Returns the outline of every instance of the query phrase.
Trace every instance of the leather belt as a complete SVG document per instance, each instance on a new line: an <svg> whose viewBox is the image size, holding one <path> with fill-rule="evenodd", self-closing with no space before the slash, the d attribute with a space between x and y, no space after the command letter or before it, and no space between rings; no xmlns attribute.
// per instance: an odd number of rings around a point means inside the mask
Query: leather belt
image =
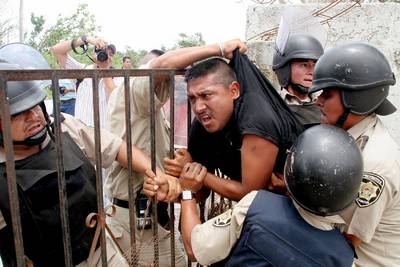
<svg viewBox="0 0 400 267"><path fill-rule="evenodd" d="M125 200L121 200L116 198L113 198L113 201L112 201L114 205L124 208L129 209L129 202Z"/></svg>

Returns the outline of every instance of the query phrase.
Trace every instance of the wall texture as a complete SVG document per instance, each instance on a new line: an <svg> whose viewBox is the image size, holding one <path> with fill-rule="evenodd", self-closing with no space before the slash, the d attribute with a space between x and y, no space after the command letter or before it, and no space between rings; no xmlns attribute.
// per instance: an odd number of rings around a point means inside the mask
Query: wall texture
<svg viewBox="0 0 400 267"><path fill-rule="evenodd" d="M376 2L372 3L364 3L354 8L348 13L332 20L329 24L324 26L328 33L326 48L351 41L358 41L367 42L375 46L383 52L387 57L398 80L400 79L400 4L396 3L383 3ZM263 4L250 6L247 11L246 39L249 39L258 34L278 26L280 19L281 12L287 5L278 3L276 4ZM278 85L271 69L272 58L274 51L274 40L265 41L257 40L248 42L249 51L248 55L274 82L277 87ZM390 89L389 100L397 106L399 111L389 116L381 117L395 140L400 144L400 80L398 83ZM313 11L318 10L327 5L326 3L319 4L313 3L298 5ZM338 5L331 10L329 15L334 15L349 6L348 2Z"/></svg>

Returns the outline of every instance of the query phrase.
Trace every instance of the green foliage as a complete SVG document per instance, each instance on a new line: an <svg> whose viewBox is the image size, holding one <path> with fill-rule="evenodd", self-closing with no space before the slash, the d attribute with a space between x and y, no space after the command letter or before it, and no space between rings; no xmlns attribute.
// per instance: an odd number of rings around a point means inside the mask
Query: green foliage
<svg viewBox="0 0 400 267"><path fill-rule="evenodd" d="M116 68L122 68L122 60L124 56L129 56L131 59L133 68L135 68L139 67L139 63L142 57L143 58L147 53L147 51L145 50L140 50L136 51L134 50L130 47L126 47L125 49L125 53L124 53L117 51L113 58L113 66Z"/></svg>
<svg viewBox="0 0 400 267"><path fill-rule="evenodd" d="M96 24L95 16L88 11L88 4L80 4L74 14L64 17L59 16L56 23L43 32L45 21L44 17L42 15L38 16L31 14L31 22L34 27L29 37L28 44L39 50L44 56L52 67L57 67L56 60L50 52L50 47L64 40L71 40L82 35L93 35L101 29ZM73 55L78 61L89 64L92 62L84 55ZM88 55L92 55L92 51L88 51Z"/></svg>
<svg viewBox="0 0 400 267"><path fill-rule="evenodd" d="M184 33L180 33L179 36L180 38L175 45L174 48L178 48L191 47L196 46L205 45L205 42L201 33L198 32L192 35L188 35Z"/></svg>

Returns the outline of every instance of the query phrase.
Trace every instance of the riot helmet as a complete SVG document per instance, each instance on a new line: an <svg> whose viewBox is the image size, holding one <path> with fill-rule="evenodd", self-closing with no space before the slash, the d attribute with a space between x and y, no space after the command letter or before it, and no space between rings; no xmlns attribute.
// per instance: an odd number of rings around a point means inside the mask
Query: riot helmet
<svg viewBox="0 0 400 267"><path fill-rule="evenodd" d="M281 87L286 88L290 83L294 89L300 93L304 94L308 93L308 88L298 84L293 84L291 81L291 62L296 59L314 60L317 61L324 51L322 46L320 42L315 38L309 35L303 34L293 34L288 37L287 42L283 51L276 50L275 55L274 53L272 68L275 72L278 78Z"/></svg>
<svg viewBox="0 0 400 267"><path fill-rule="evenodd" d="M388 115L396 111L396 107L387 100L390 86L395 84L395 78L388 61L384 55L377 49L369 44L361 43L348 43L328 50L318 61L314 70L313 81L313 86L309 92L316 92L321 90L333 88L340 90L341 100L347 114L352 113L358 115L367 115L373 112L379 115Z"/></svg>
<svg viewBox="0 0 400 267"><path fill-rule="evenodd" d="M40 105L45 117L47 123L46 127L36 134L22 141L13 141L14 144L32 146L37 145L43 142L47 135L47 131L50 131L50 119L44 104L44 99L47 97L43 87L50 82L46 81L8 81L6 94L9 106L11 116L15 116L36 106L36 105ZM39 52L33 48L27 45L18 43L8 44L0 47L0 70L12 70L33 69L37 68L42 69L48 69L50 68L47 62ZM3 146L3 136L0 129L0 146Z"/></svg>
<svg viewBox="0 0 400 267"><path fill-rule="evenodd" d="M363 162L361 152L352 136L342 129L331 125L322 124L308 129L299 136L291 148L287 156L284 169L284 178L289 193L296 203L309 212L322 216L335 215L350 205L355 199L358 193L363 173Z"/></svg>

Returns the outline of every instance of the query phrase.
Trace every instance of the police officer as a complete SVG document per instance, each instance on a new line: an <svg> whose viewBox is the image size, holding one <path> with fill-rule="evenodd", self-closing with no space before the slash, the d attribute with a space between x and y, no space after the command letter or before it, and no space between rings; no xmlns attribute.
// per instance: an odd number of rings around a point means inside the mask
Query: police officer
<svg viewBox="0 0 400 267"><path fill-rule="evenodd" d="M22 230L24 243L24 252L35 266L64 266L64 260L57 178L57 153L49 116L44 105L45 93L35 81L12 81L7 83L7 98L9 103L11 119L11 132L13 143L18 194L20 205ZM95 170L90 161L95 159L94 129L85 125L71 116L65 114L62 123L63 147L66 187L68 194L68 203L72 259L74 265L85 266L94 266L101 265L100 249L96 250L92 256L88 258L91 245L95 230L85 227L85 220L88 214L97 211L95 176ZM8 200L7 180L3 134L0 131L0 254L5 266L16 266L10 208ZM105 131L101 131L102 166L108 167L115 159L122 165L127 166L126 144L118 137ZM114 243L107 236L107 259L109 266L126 266L127 263L118 252ZM140 172L144 172L146 168L150 168L150 159L137 148L133 147L134 158L132 167ZM21 69L16 65L5 63L0 63L0 69L15 70ZM4 125L0 119L1 130Z"/></svg>
<svg viewBox="0 0 400 267"><path fill-rule="evenodd" d="M303 125L307 125L319 123L319 119L320 115L319 110L315 103L317 96L308 92L312 83L312 79L315 63L324 52L321 43L315 38L309 35L301 34L290 35L283 51L276 50L273 59L273 63L272 67L276 74L281 88L280 95L289 106Z"/></svg>
<svg viewBox="0 0 400 267"><path fill-rule="evenodd" d="M393 140L377 115L385 116L394 113L396 109L387 98L390 86L395 84L395 77L385 56L377 49L370 45L362 43L350 43L332 48L320 58L315 67L312 92L322 91L317 103L321 111L321 122L338 126L348 131L357 141L362 150L364 163L364 174L357 198L351 206L341 214L346 222L345 232L356 248L358 258L355 262L357 266L400 266L400 157L398 145Z"/></svg>
<svg viewBox="0 0 400 267"><path fill-rule="evenodd" d="M181 200L182 210L182 234L186 250L191 259L203 265L218 263L224 266L352 266L354 253L349 244L335 226L345 223L340 216L336 215L354 201L361 181L363 167L361 153L354 139L342 129L328 125L321 125L310 128L300 135L287 156L284 175L290 198L263 190L250 192L231 210L201 225L192 191L206 173L205 168L196 163L188 164L180 178L183 191Z"/></svg>

